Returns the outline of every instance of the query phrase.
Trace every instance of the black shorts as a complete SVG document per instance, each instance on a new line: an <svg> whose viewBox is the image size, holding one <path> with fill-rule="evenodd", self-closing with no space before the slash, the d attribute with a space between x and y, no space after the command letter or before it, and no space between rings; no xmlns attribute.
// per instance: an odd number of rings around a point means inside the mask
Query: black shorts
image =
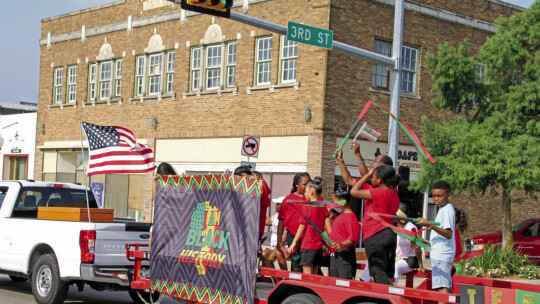
<svg viewBox="0 0 540 304"><path fill-rule="evenodd" d="M323 256L323 252L322 248L320 249L315 250L305 249L301 249L300 252L301 256L300 261L300 265L305 266L303 265L310 266L320 266L322 263Z"/></svg>
<svg viewBox="0 0 540 304"><path fill-rule="evenodd" d="M356 275L356 265L357 267L356 258L356 249L352 246L343 251L334 253L330 258L330 269L329 276L336 277L346 279L354 279Z"/></svg>

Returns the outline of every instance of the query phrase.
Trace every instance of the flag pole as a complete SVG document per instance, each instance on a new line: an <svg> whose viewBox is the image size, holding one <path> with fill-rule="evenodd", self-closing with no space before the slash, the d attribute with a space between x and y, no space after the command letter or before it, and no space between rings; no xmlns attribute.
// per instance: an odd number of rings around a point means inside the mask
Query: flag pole
<svg viewBox="0 0 540 304"><path fill-rule="evenodd" d="M83 121L79 120L80 133L81 145L82 157L83 167L85 186L85 190L87 206L88 217L88 221L91 222L91 214L90 210L88 192L87 177L87 173L85 161L84 152L83 140L82 133L82 122Z"/></svg>

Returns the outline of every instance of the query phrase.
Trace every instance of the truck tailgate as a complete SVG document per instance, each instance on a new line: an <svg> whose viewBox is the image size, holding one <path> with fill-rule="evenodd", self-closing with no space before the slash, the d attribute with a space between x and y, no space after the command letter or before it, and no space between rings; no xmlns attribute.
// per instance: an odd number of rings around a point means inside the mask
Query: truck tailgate
<svg viewBox="0 0 540 304"><path fill-rule="evenodd" d="M113 223L96 223L96 238L95 257L94 264L98 266L131 266L134 264L127 260L125 245L133 243L148 244L149 240L151 224L147 223L125 222L117 222Z"/></svg>

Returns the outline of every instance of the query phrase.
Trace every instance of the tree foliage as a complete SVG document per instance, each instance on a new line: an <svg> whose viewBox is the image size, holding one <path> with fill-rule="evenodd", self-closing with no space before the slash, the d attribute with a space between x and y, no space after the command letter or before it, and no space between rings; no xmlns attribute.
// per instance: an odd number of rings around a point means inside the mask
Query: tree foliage
<svg viewBox="0 0 540 304"><path fill-rule="evenodd" d="M421 173L414 187L419 190L428 190L435 180L446 179L456 189L469 191L472 196L483 195L489 189L502 189L503 199L503 210L508 207L515 190L522 190L536 199L535 193L540 190L540 2L537 1L528 9L521 13L497 21L497 32L484 43L480 50L478 61L469 55L467 40L456 49L447 44L439 45L438 55L427 54L427 64L434 83L434 89L440 95L431 102L440 110L453 112L456 116L436 121L424 120L424 132L423 141L437 162L433 164L423 159ZM480 61L484 68L484 78L480 80L477 71ZM511 239L502 242L511 245ZM510 226L509 220L504 226ZM510 228L503 227L503 232Z"/></svg>

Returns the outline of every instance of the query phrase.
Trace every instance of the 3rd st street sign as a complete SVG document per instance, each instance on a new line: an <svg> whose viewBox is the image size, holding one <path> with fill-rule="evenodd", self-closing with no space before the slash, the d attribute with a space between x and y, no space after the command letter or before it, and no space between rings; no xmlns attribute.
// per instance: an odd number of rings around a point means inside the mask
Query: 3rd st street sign
<svg viewBox="0 0 540 304"><path fill-rule="evenodd" d="M310 26L290 21L289 20L287 31L287 40L294 41L312 45L329 49L332 49L333 45L333 31L328 30Z"/></svg>

